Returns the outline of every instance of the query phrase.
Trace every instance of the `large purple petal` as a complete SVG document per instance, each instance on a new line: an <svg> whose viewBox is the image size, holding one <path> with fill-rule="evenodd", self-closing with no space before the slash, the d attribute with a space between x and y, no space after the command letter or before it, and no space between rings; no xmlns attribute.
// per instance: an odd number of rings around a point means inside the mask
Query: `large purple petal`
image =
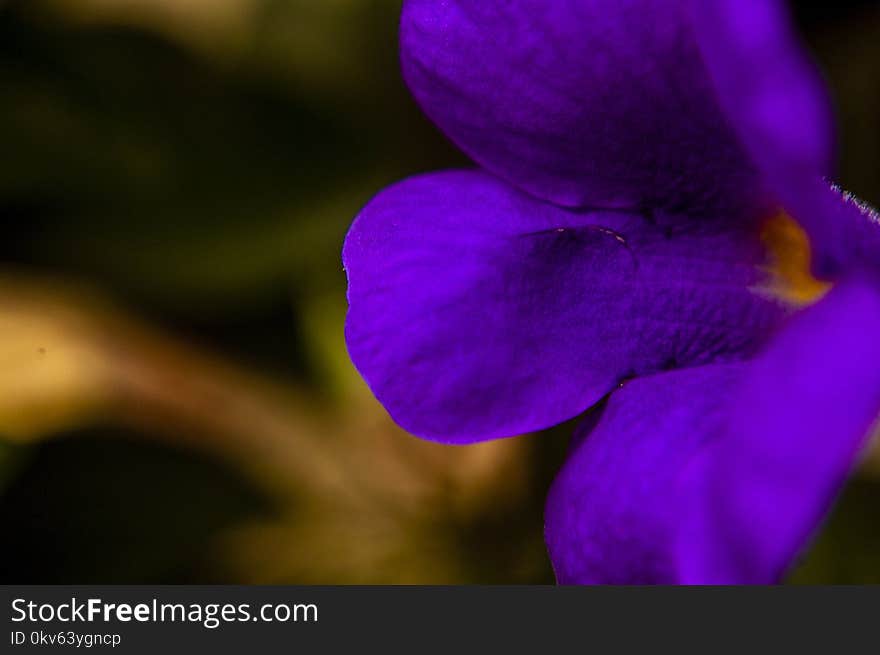
<svg viewBox="0 0 880 655"><path fill-rule="evenodd" d="M381 192L358 216L346 240L343 257L349 280L349 313L345 332L351 357L378 398L401 426L420 436L448 442L464 442L518 434L564 421L588 408L624 378L673 367L746 356L778 316L779 307L748 289L760 282L763 253L750 228L721 218L696 222L664 215L661 224L629 212L574 212L538 201L483 173L459 171L414 177Z"/></svg>
<svg viewBox="0 0 880 655"><path fill-rule="evenodd" d="M880 293L868 284L850 283L836 287L821 302L797 315L754 362L688 369L637 379L612 394L604 410L588 417L547 499L546 541L560 583L777 583L820 522L850 470L880 405Z"/></svg>
<svg viewBox="0 0 880 655"><path fill-rule="evenodd" d="M880 266L880 220L874 212L838 192L825 179L832 175L834 155L834 131L830 100L817 70L800 45L783 0L691 0L696 35L715 89L724 111L771 192L804 227L810 236L814 251L814 270L820 276L834 278L856 268Z"/></svg>
<svg viewBox="0 0 880 655"><path fill-rule="evenodd" d="M833 290L827 298L803 313L749 370L725 438L699 456L682 485L687 502L678 549L682 581L706 583L765 583L779 580L816 529L841 488L880 411L880 293L876 284L851 281Z"/></svg>
<svg viewBox="0 0 880 655"><path fill-rule="evenodd" d="M753 210L761 195L758 177L719 107L694 37L686 2L670 0L406 0L401 21L401 57L404 76L423 109L452 140L484 167L536 196L567 206L657 207L702 214L721 207Z"/></svg>

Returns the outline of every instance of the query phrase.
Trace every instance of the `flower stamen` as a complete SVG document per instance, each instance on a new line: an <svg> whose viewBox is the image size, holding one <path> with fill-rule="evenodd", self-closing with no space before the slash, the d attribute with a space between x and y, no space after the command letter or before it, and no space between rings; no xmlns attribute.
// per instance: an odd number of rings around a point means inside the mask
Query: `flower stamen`
<svg viewBox="0 0 880 655"><path fill-rule="evenodd" d="M762 225L761 238L770 256L770 263L767 269L770 275L769 290L775 296L796 306L804 306L816 302L832 287L831 283L817 279L811 272L811 250L808 236L797 222L784 211L779 211Z"/></svg>

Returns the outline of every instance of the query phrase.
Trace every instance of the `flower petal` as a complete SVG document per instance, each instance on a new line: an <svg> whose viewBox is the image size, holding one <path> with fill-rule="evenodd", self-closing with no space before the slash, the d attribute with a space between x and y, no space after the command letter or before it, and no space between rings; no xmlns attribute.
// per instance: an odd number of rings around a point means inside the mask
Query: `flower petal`
<svg viewBox="0 0 880 655"><path fill-rule="evenodd" d="M689 369L636 379L611 395L604 410L591 416L579 430L576 443L547 498L545 539L560 583L777 583L828 510L880 410L880 295L870 284L852 282L837 286L823 300L796 316L759 357L751 362Z"/></svg>
<svg viewBox="0 0 880 655"><path fill-rule="evenodd" d="M815 65L810 61L796 34L784 0L690 0L693 12L695 33L723 109L756 162L783 169L796 169L822 176L832 175L834 162L834 126L830 100Z"/></svg>
<svg viewBox="0 0 880 655"><path fill-rule="evenodd" d="M746 356L778 316L780 307L748 289L759 282L763 253L751 230L722 218L700 222L664 216L663 228L642 216L623 212L572 212L536 200L483 173L460 171L414 177L381 192L358 216L346 240L343 257L349 280L349 312L345 332L351 357L377 397L401 426L422 437L449 442L465 442L517 434L559 423L587 409L624 378L671 367Z"/></svg>
<svg viewBox="0 0 880 655"><path fill-rule="evenodd" d="M706 583L766 583L780 580L833 504L880 412L880 287L874 283L853 281L839 285L821 302L805 311L776 339L766 353L751 366L732 416L727 436L698 457L683 484L687 502L678 549L682 581Z"/></svg>
<svg viewBox="0 0 880 655"><path fill-rule="evenodd" d="M559 584L671 584L680 581L672 547L680 508L675 479L701 447L722 432L726 421L725 400L736 386L746 363L691 368L635 379L611 394L606 406L587 418L575 435L574 446L548 494L545 515L545 539Z"/></svg>
<svg viewBox="0 0 880 655"><path fill-rule="evenodd" d="M814 249L813 270L819 277L835 279L855 269L880 266L880 219L874 211L832 188L825 179L832 176L835 152L833 116L829 97L818 71L801 47L783 0L692 0L695 33L723 109L756 167L760 170L768 189L809 234Z"/></svg>
<svg viewBox="0 0 880 655"><path fill-rule="evenodd" d="M401 58L405 80L427 114L453 141L481 165L531 194L564 206L685 208L695 215L719 207L752 208L759 195L759 180L719 107L694 38L686 3L673 0L406 0L401 19Z"/></svg>

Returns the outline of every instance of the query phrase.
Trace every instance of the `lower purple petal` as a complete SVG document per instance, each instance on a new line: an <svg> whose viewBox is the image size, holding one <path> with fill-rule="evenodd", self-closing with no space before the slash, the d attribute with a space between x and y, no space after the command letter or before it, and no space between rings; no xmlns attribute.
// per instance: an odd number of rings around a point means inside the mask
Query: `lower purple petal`
<svg viewBox="0 0 880 655"><path fill-rule="evenodd" d="M778 337L764 355L751 366L731 413L730 426L725 436L696 460L681 486L687 501L677 550L683 582L706 583L766 583L780 580L828 511L847 478L880 410L880 286L865 282L850 282L839 285L822 301L802 313Z"/></svg>
<svg viewBox="0 0 880 655"><path fill-rule="evenodd" d="M547 496L545 536L552 561L560 583L775 583L781 579L826 514L853 465L880 408L880 291L868 282L850 282L833 289L823 300L794 318L759 357L747 363L689 369L636 379L612 394L603 410L591 415L577 433L576 444Z"/></svg>
<svg viewBox="0 0 880 655"><path fill-rule="evenodd" d="M675 371L633 380L611 395L606 406L587 418L575 436L575 445L548 493L545 516L545 539L559 584L672 584L680 580L672 546L675 536L675 528L680 512L675 481L697 450L720 434L727 419L723 404L737 384L745 363Z"/></svg>

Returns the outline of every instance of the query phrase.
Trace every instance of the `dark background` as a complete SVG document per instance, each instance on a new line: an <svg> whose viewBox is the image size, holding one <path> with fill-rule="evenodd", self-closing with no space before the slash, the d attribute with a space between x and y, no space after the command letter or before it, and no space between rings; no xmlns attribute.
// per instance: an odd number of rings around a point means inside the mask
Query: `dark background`
<svg viewBox="0 0 880 655"><path fill-rule="evenodd" d="M364 583L553 582L542 540L543 496L563 455L570 425L542 434L465 448L443 447L414 439L393 426L350 367L342 339L346 284L339 257L344 232L360 206L383 185L415 172L467 164L419 112L400 80L396 49L398 2L375 0L0 0L0 544L2 582L49 583ZM880 204L880 7L874 2L796 2L798 20L834 91L841 130L840 183L867 201ZM793 582L880 582L880 457L871 453Z"/></svg>

